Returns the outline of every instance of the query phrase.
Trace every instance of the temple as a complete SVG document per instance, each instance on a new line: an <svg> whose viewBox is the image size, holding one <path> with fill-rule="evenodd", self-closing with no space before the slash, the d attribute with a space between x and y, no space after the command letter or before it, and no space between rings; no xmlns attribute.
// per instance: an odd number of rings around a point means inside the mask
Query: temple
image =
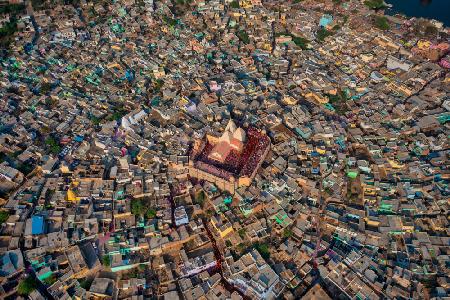
<svg viewBox="0 0 450 300"><path fill-rule="evenodd" d="M217 143L212 150L208 157L221 163L224 163L229 154L234 150L236 151L236 154L241 154L243 149L245 140L246 140L246 135L245 131L241 128L236 128L234 121L230 120L224 132L220 138L219 138Z"/></svg>
<svg viewBox="0 0 450 300"><path fill-rule="evenodd" d="M202 138L195 141L194 147L191 153L189 168L189 172L190 176L198 179L205 180L215 183L221 189L234 193L236 189L242 186L249 186L256 174L257 169L259 168L266 156L270 148L270 140L267 135L263 132L251 127L246 130L237 126L231 119L220 137L207 134Z"/></svg>

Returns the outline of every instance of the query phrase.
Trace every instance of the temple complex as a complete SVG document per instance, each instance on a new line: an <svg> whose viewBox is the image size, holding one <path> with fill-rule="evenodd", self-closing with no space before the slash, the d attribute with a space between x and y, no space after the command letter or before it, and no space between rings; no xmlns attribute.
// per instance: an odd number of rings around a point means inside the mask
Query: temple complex
<svg viewBox="0 0 450 300"><path fill-rule="evenodd" d="M270 148L270 140L264 132L251 127L246 130L237 126L231 119L220 137L209 134L207 134L202 138L197 140L192 151L189 166L189 175L197 179L206 180L214 183L221 189L234 193L235 189L241 186L249 186L255 176L257 171L267 154Z"/></svg>

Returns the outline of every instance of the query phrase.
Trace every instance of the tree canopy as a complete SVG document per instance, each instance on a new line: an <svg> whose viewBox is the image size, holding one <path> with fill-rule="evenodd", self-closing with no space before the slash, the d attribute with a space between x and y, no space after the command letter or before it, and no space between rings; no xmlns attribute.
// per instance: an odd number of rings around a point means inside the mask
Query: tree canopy
<svg viewBox="0 0 450 300"><path fill-rule="evenodd" d="M35 279L30 276L21 281L18 286L17 290L20 295L25 296L29 295L32 292L37 288L37 283Z"/></svg>

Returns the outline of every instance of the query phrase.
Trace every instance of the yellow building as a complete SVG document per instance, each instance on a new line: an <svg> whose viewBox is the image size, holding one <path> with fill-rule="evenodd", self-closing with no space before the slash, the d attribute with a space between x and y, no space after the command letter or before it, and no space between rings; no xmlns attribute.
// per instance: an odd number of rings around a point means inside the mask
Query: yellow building
<svg viewBox="0 0 450 300"><path fill-rule="evenodd" d="M79 199L73 191L72 189L68 189L67 194L67 200L73 202L78 201Z"/></svg>
<svg viewBox="0 0 450 300"><path fill-rule="evenodd" d="M305 99L306 98L310 101L312 101L318 104L325 104L329 101L327 97L323 97L317 94L310 92L305 95Z"/></svg>
<svg viewBox="0 0 450 300"><path fill-rule="evenodd" d="M221 238L223 238L234 231L232 225L228 221L224 222L223 222L221 217L219 217L213 216L211 219L211 223L216 231L218 232Z"/></svg>

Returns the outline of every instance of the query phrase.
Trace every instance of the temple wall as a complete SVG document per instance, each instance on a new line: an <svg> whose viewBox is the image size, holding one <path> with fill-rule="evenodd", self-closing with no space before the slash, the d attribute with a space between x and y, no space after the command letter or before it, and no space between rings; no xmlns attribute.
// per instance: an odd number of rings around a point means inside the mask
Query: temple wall
<svg viewBox="0 0 450 300"><path fill-rule="evenodd" d="M214 183L219 189L228 191L233 194L234 194L236 188L235 183L233 178L232 180L233 182L227 180L198 169L193 166L189 166L189 174L190 176L201 180L205 180Z"/></svg>

